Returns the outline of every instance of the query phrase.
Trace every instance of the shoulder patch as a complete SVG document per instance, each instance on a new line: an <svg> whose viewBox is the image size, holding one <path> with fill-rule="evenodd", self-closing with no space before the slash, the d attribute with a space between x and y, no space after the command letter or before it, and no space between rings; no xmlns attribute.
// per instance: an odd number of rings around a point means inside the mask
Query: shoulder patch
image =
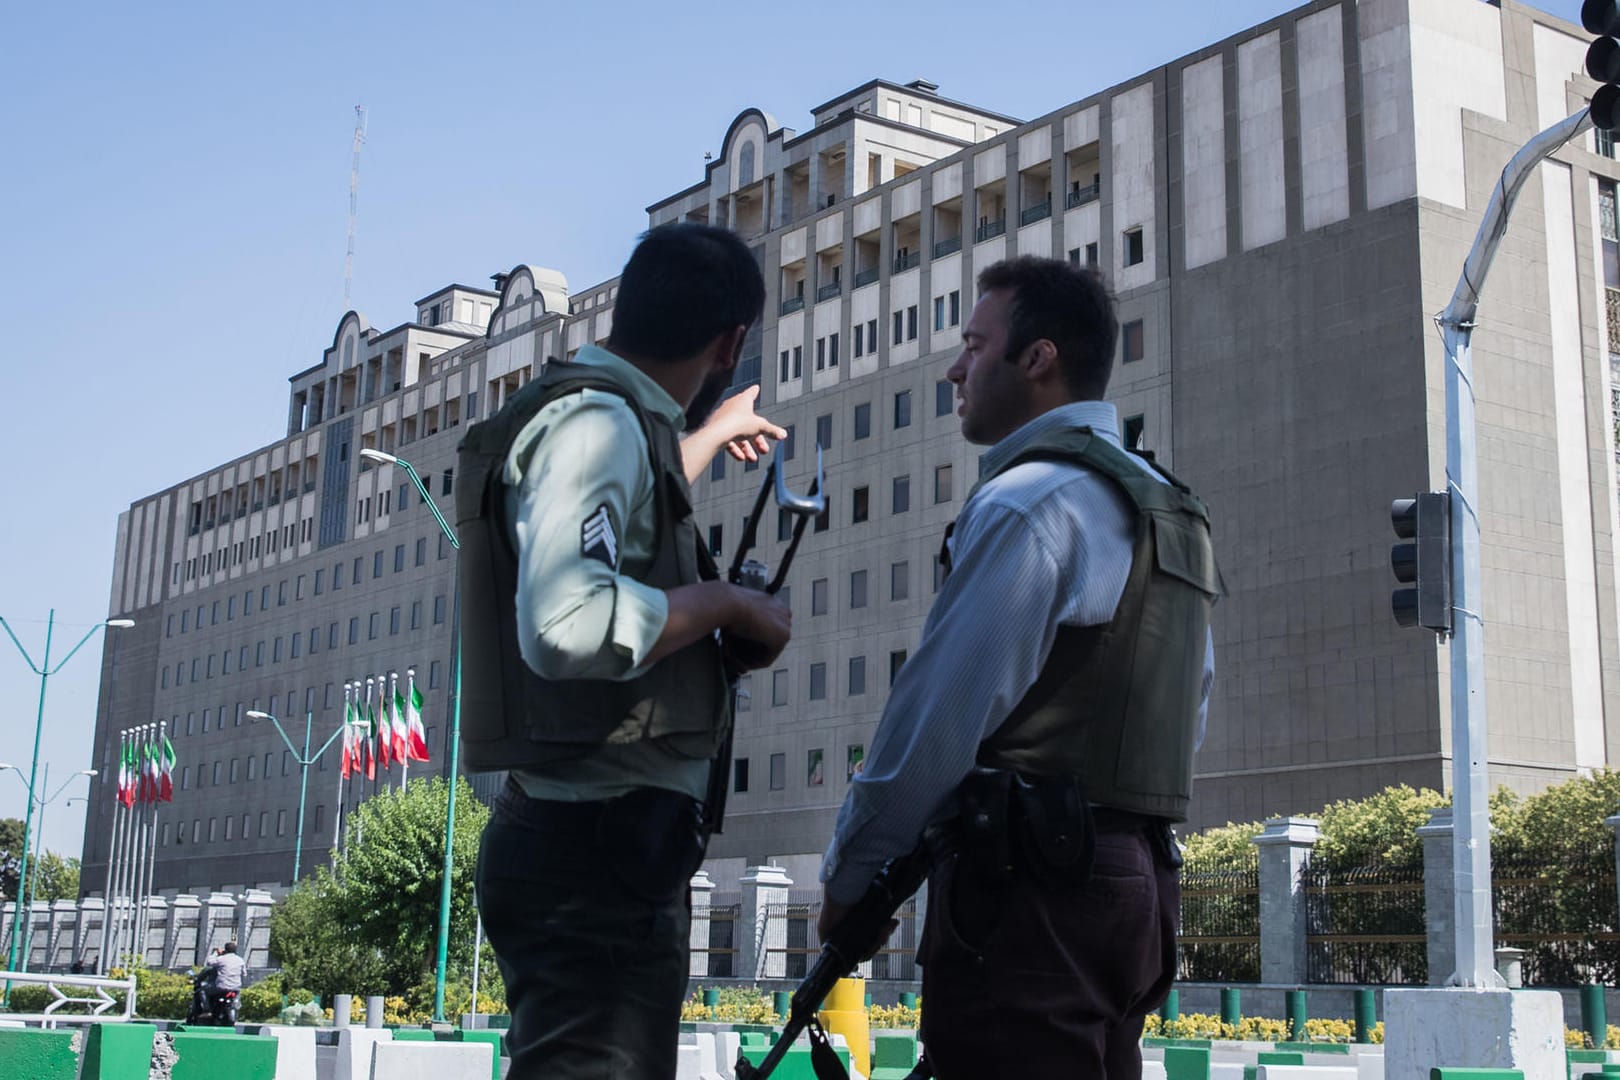
<svg viewBox="0 0 1620 1080"><path fill-rule="evenodd" d="M595 558L612 569L617 570L618 542L607 504L603 502L583 522L581 528L581 558Z"/></svg>

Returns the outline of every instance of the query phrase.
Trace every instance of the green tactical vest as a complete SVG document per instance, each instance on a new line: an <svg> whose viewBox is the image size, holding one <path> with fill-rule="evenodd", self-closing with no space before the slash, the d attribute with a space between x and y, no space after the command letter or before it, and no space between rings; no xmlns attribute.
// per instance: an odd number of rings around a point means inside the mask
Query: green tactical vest
<svg viewBox="0 0 1620 1080"><path fill-rule="evenodd" d="M646 435L655 493L657 546L649 567L620 567L647 585L663 589L717 578L717 569L697 530L675 426L639 407L630 389L605 369L552 361L493 417L470 428L460 446L456 510L460 541L460 584L463 609L462 627L461 742L468 770L485 771L531 767L584 756L604 744L659 739L680 756L711 759L724 743L732 721L732 703L717 642L710 636L669 655L633 680L547 680L538 675L523 661L517 642L516 603L518 561L506 515L505 461L519 432L548 402L588 388L619 395L629 403Z"/></svg>
<svg viewBox="0 0 1620 1080"><path fill-rule="evenodd" d="M1086 428L1070 428L1041 437L978 486L1016 465L1040 459L1080 466L1112 481L1134 508L1137 524L1131 569L1112 622L1095 626L1059 626L1048 660L1033 685L996 732L980 745L978 763L1031 775L1079 777L1087 799L1096 804L1175 821L1187 820L1210 609L1224 588L1212 551L1207 510L1188 488L1162 469L1166 484L1145 473L1126 452Z"/></svg>

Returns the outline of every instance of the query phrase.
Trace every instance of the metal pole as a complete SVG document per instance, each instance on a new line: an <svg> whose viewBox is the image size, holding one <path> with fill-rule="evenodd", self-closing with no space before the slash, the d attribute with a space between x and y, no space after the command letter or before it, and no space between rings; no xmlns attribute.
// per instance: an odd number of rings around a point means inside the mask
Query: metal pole
<svg viewBox="0 0 1620 1080"><path fill-rule="evenodd" d="M1538 164L1592 123L1585 108L1530 139L1507 164L1491 197L1450 303L1438 319L1446 347L1447 482L1451 502L1454 628L1450 649L1453 758L1455 941L1457 967L1447 984L1472 987L1502 987L1504 982L1494 967L1488 790L1488 735L1484 677L1483 604L1471 338L1481 291L1516 198Z"/></svg>
<svg viewBox="0 0 1620 1080"><path fill-rule="evenodd" d="M138 815L133 799L126 809L126 825L123 843L124 849L121 861L121 901L116 929L116 948L115 957L123 958L129 928L129 918L133 910L134 896L136 847L138 836ZM134 728L130 730L129 747L130 759L134 758L134 747L139 734L139 728Z"/></svg>
<svg viewBox="0 0 1620 1080"><path fill-rule="evenodd" d="M38 818L33 842L35 853L32 877L28 882L19 881L19 896L26 896L27 919L22 923L22 936L21 949L23 962L27 963L31 956L32 918L32 904L37 901L39 866L43 852L43 825L47 803L40 800ZM41 792L49 790L49 762L44 765L41 782ZM25 847L29 838L25 837Z"/></svg>
<svg viewBox="0 0 1620 1080"><path fill-rule="evenodd" d="M112 942L112 926L116 901L114 887L123 819L121 812L123 808L115 793L109 844L106 886L104 891L105 903L101 940L95 974L104 975L107 969L107 958ZM126 731L120 733L118 764L121 770L123 758L123 744L128 735Z"/></svg>
<svg viewBox="0 0 1620 1080"><path fill-rule="evenodd" d="M32 761L28 785L28 800L23 831L24 847L19 868L17 915L19 919L25 915L21 901L28 880L29 844L39 762L39 750L42 731L43 713L50 670L50 650L54 626L54 609L50 609L48 620L43 663L36 669L40 676L40 689L33 745ZM14 920L8 968L13 971L26 971L26 955L22 961L24 966L18 967L18 955L21 935ZM10 984L8 980L0 997L0 1004L9 1007Z"/></svg>
<svg viewBox="0 0 1620 1080"><path fill-rule="evenodd" d="M149 743L151 724L142 727L143 749L137 752L137 772L138 826L135 870L136 874L132 909L130 914L132 933L132 949L137 965L144 965L146 957L146 941L144 935L145 907L149 882L147 876L148 864L147 853L150 842L149 819L145 802L138 799L142 786L140 779L145 769L145 753L144 744Z"/></svg>
<svg viewBox="0 0 1620 1080"><path fill-rule="evenodd" d="M294 886L300 878L302 838L304 834L304 822L306 802L309 761L309 747L312 722L312 711L306 711L306 732L302 754L299 761L301 778L299 803L297 819L297 834L295 838Z"/></svg>
<svg viewBox="0 0 1620 1080"><path fill-rule="evenodd" d="M161 767L163 742L166 738L166 721L160 720L156 726L156 736L152 748L153 756L148 760L153 773L149 787L151 799L151 817L146 878L146 896L141 909L141 945L144 955L150 931L150 899L155 890L155 857L159 839L158 818L160 809Z"/></svg>
<svg viewBox="0 0 1620 1080"><path fill-rule="evenodd" d="M471 1011L474 1015L478 1015L478 998L480 974L480 962L482 938L481 917L475 917L475 935L472 980L472 1004Z"/></svg>
<svg viewBox="0 0 1620 1080"><path fill-rule="evenodd" d="M449 739L447 808L435 978L434 1022L444 1022L444 1002L451 909L455 811L458 774L461 671L461 591L458 571L453 600L453 633L454 637L452 718Z"/></svg>

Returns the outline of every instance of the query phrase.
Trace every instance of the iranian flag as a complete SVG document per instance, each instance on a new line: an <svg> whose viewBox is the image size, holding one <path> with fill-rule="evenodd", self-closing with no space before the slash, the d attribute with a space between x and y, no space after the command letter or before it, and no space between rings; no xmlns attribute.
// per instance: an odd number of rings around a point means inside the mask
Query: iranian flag
<svg viewBox="0 0 1620 1080"><path fill-rule="evenodd" d="M393 680L393 695L385 703L391 722L391 751L394 759L404 765L410 761L408 732L404 712L404 702L397 685L397 676Z"/></svg>
<svg viewBox="0 0 1620 1080"><path fill-rule="evenodd" d="M342 779L347 780L355 770L356 766L354 750L354 712L352 700L346 700L340 769Z"/></svg>
<svg viewBox="0 0 1620 1080"><path fill-rule="evenodd" d="M373 749L373 741L370 734L374 727L368 721L360 721L357 727L357 759L363 755L364 774L367 780L374 780L376 771L376 761ZM363 726L364 732L360 730Z"/></svg>
<svg viewBox="0 0 1620 1080"><path fill-rule="evenodd" d="M134 751L132 742L126 740L121 756L118 781L118 799L127 809L132 807L135 801Z"/></svg>
<svg viewBox="0 0 1620 1080"><path fill-rule="evenodd" d="M382 718L380 722L369 700L367 704L368 719L370 723L370 730L374 737L376 756L385 771L389 768L391 760L390 748L391 738L391 726L387 719L386 692L379 689L379 697L383 699Z"/></svg>
<svg viewBox="0 0 1620 1080"><path fill-rule="evenodd" d="M408 759L425 762L429 760L429 753L421 717L421 711L424 699L420 692L414 685L414 675L410 679L408 701L402 701L402 710L406 718L408 741Z"/></svg>
<svg viewBox="0 0 1620 1080"><path fill-rule="evenodd" d="M160 764L159 787L158 800L166 802L172 802L173 787L172 772L176 757L172 744L165 733L163 737Z"/></svg>
<svg viewBox="0 0 1620 1080"><path fill-rule="evenodd" d="M145 745L142 766L143 793L142 800L149 803L158 801L160 788L159 777L158 751L156 743L149 739Z"/></svg>

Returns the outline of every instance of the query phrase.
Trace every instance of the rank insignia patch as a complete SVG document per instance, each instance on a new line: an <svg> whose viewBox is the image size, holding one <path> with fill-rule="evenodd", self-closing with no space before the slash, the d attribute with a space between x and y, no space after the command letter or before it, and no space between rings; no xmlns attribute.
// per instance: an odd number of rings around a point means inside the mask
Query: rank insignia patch
<svg viewBox="0 0 1620 1080"><path fill-rule="evenodd" d="M599 506L581 525L581 557L597 559L612 569L617 569L617 540L606 503Z"/></svg>

